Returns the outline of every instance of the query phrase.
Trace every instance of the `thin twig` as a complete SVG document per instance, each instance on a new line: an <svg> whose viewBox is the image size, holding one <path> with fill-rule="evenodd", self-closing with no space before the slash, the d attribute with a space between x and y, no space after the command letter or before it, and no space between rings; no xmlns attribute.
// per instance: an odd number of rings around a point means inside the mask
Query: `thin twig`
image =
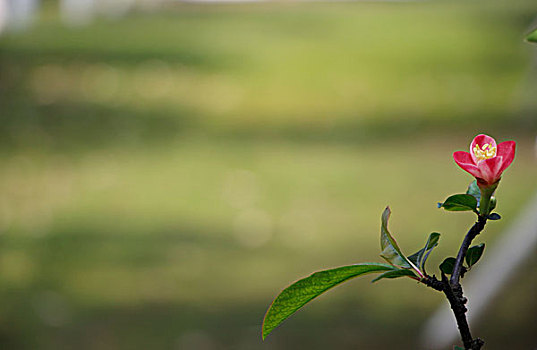
<svg viewBox="0 0 537 350"><path fill-rule="evenodd" d="M464 271L463 263L468 250L474 238L484 229L487 219L485 216L479 216L477 222L470 228L463 241L459 250L450 281L443 272L442 279L438 280L435 276L425 276L421 282L438 291L442 291L446 296L450 304L450 306L455 316L460 335L466 350L480 350L484 343L481 339L472 337L466 317L467 309L465 305L468 300L464 297L460 281L461 275Z"/></svg>
<svg viewBox="0 0 537 350"><path fill-rule="evenodd" d="M477 221L468 232L463 241L459 250L451 277L450 282L452 287L455 287L459 284L461 272L462 271L464 259L473 239L484 229L487 219L487 217L479 216Z"/></svg>
<svg viewBox="0 0 537 350"><path fill-rule="evenodd" d="M420 281L429 287L430 287L445 294L450 304L450 306L455 316L457 324L464 346L466 350L480 350L484 343L482 339L472 337L466 317L467 310L465 306L467 299L463 296L462 289L459 284L457 288L453 288L446 276L442 272L442 280L438 280L435 276L427 276Z"/></svg>

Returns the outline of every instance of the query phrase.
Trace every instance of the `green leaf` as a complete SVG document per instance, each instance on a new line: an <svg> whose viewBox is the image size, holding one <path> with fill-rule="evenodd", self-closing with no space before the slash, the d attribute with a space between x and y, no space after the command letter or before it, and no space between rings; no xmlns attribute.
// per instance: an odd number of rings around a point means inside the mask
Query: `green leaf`
<svg viewBox="0 0 537 350"><path fill-rule="evenodd" d="M448 257L441 263L439 267L442 272L446 274L452 274L456 260L454 257Z"/></svg>
<svg viewBox="0 0 537 350"><path fill-rule="evenodd" d="M488 218L490 220L500 220L501 218L501 216L500 215L496 213L493 213L489 215Z"/></svg>
<svg viewBox="0 0 537 350"><path fill-rule="evenodd" d="M429 235L429 236L427 241L425 247L420 250L407 258L410 260L410 261L423 270L426 261L430 253L437 245L440 237L440 233L434 232Z"/></svg>
<svg viewBox="0 0 537 350"><path fill-rule="evenodd" d="M454 346L454 350L465 350L465 349L459 346Z"/></svg>
<svg viewBox="0 0 537 350"><path fill-rule="evenodd" d="M393 269L395 270L385 272L379 276L372 280L372 282L376 282L384 278L396 278L408 276L409 277L418 278L414 272L410 269Z"/></svg>
<svg viewBox="0 0 537 350"><path fill-rule="evenodd" d="M475 197L478 203L480 202L481 196L481 192L477 184L477 180L474 180L474 181L470 183L466 192L466 193Z"/></svg>
<svg viewBox="0 0 537 350"><path fill-rule="evenodd" d="M388 221L391 214L391 210L387 206L382 215L381 222L381 247L382 251L380 255L382 257L391 264L398 267L407 268L412 268L411 264L401 251L397 244L397 243L390 233L388 229Z"/></svg>
<svg viewBox="0 0 537 350"><path fill-rule="evenodd" d="M470 247L467 252L465 259L468 266L469 267L470 267L477 263L481 257L483 253L486 244L482 243L481 244Z"/></svg>
<svg viewBox="0 0 537 350"><path fill-rule="evenodd" d="M537 43L537 27L536 29L532 31L529 35L527 35L526 39L528 42L532 42Z"/></svg>
<svg viewBox="0 0 537 350"><path fill-rule="evenodd" d="M311 300L337 285L354 277L375 272L390 271L394 269L391 265L379 263L363 263L326 270L317 272L292 284L281 292L274 300L268 310L264 318L262 329L262 338L265 339L277 326Z"/></svg>
<svg viewBox="0 0 537 350"><path fill-rule="evenodd" d="M442 203L441 207L449 211L472 211L477 212L477 205L478 203L476 199L473 195L465 194L456 194L448 197L444 203Z"/></svg>

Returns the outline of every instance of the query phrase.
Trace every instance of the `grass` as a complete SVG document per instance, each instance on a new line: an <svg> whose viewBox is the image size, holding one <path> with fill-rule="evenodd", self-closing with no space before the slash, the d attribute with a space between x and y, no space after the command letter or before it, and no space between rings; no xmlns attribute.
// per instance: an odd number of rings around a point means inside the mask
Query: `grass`
<svg viewBox="0 0 537 350"><path fill-rule="evenodd" d="M442 3L379 4L366 3L179 6L152 15L133 14L118 22L100 20L87 27L66 30L48 6L33 30L0 36L1 111L0 186L0 290L5 306L0 314L0 340L5 348L172 348L191 349L394 348L414 348L420 324L441 298L409 281L385 281L371 286L367 280L354 281L300 312L262 344L258 335L263 313L276 293L290 282L317 269L363 261L378 261L379 215L388 203L393 211L391 227L405 253L419 249L431 230L443 233L438 250L431 258L430 270L454 250L473 217L469 214L440 212L435 204L450 194L463 191L470 180L451 160L452 151L466 148L470 138L480 131L519 142L517 160L500 185L498 210L506 218L487 227L490 245L535 190L534 134L536 129L534 108L521 91L534 91L534 86L524 83L529 68L531 51L521 39L535 6L527 1L515 8L495 2L484 4ZM492 333L509 314L499 306L495 319L482 333ZM532 346L533 333L517 333L520 347ZM496 344L513 346L511 337L494 335ZM392 335L380 341L371 335L380 332ZM512 302L524 313L534 311Z"/></svg>

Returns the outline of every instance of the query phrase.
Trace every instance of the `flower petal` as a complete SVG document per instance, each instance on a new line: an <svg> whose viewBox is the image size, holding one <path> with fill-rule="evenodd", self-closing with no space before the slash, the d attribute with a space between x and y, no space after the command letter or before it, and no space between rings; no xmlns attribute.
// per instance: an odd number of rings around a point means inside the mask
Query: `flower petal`
<svg viewBox="0 0 537 350"><path fill-rule="evenodd" d="M478 167L481 173L481 179L485 181L489 185L496 183L500 178L502 173L501 168L503 160L502 156L496 156L496 157L488 159L483 160L479 163L477 167Z"/></svg>
<svg viewBox="0 0 537 350"><path fill-rule="evenodd" d="M474 163L471 154L467 152L462 151L458 151L453 153L453 156L454 160L461 168L469 173L475 177L481 178L482 176L481 172L478 168Z"/></svg>
<svg viewBox="0 0 537 350"><path fill-rule="evenodd" d="M498 145L497 152L497 156L502 156L503 160L500 170L500 174L501 173L511 164L514 159L516 146L516 142L514 141L506 141L499 144Z"/></svg>
<svg viewBox="0 0 537 350"><path fill-rule="evenodd" d="M482 134L478 134L473 140L470 146L470 154L474 163L477 164L478 160L475 156L474 152L474 148L477 144L480 149L486 144L488 144L492 147L497 147L497 145L495 139L487 135Z"/></svg>

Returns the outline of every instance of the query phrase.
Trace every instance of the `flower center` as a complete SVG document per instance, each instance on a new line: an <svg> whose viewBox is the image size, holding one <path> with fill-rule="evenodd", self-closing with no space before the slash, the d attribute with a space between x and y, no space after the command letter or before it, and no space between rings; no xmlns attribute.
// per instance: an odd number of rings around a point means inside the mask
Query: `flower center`
<svg viewBox="0 0 537 350"><path fill-rule="evenodd" d="M481 149L477 143L473 149L474 154L477 160L479 161L492 158L496 156L496 147L494 147L490 144L486 143L488 144L484 144Z"/></svg>

